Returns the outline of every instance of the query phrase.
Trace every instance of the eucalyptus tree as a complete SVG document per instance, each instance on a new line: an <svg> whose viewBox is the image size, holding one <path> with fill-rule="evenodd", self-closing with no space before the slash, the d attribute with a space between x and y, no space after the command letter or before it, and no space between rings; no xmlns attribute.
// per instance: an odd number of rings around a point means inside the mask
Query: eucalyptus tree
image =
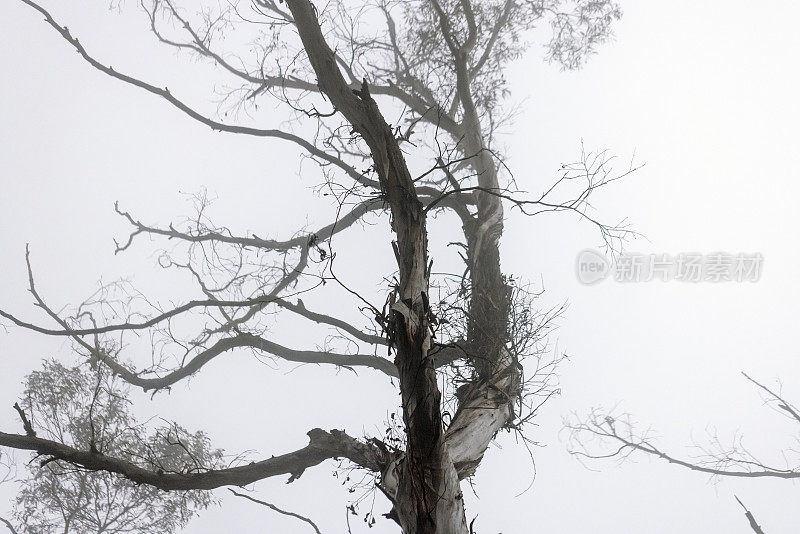
<svg viewBox="0 0 800 534"><path fill-rule="evenodd" d="M211 447L207 436L202 432L191 433L176 424L158 425L153 428L138 422L131 413L126 384L104 366L86 366L68 367L57 361L47 360L41 369L33 372L27 377L22 403L14 404L29 431L74 448L88 447L94 454L112 456L141 464L165 473L184 473L213 466L224 467L222 451ZM154 487L119 478L110 472L75 469L70 462L51 457L35 463L28 476L20 481L21 488L15 500L15 522L20 532L45 534L49 532L107 534L154 532L171 533L184 526L199 511L215 502L213 494L198 490L166 493ZM10 519L4 519L9 527L15 530Z"/></svg>
<svg viewBox="0 0 800 534"><path fill-rule="evenodd" d="M264 139L266 150L279 150L282 143L293 143L318 165L337 214L329 224L282 239L237 234L206 219L204 199L189 224L149 224L117 205L117 212L131 225L131 234L116 246L121 253L142 235L184 244L161 261L195 280L199 297L172 308L156 307L155 296L114 298L109 287L68 314L53 309L37 288L29 260L29 292L52 325L24 319L15 310L0 311L7 322L43 335L68 337L85 363L153 394L170 389L228 351L245 349L287 361L374 370L392 378L400 391L401 434L395 439L353 437L339 430L311 429L305 448L253 462L220 467L216 453L198 454L190 468L161 469L154 460L118 452L93 437L68 440L40 432L21 409L25 433L0 433L0 446L32 451L48 465L112 474L126 482L170 492L194 492L226 486L244 486L269 477L289 475L290 481L327 459L340 458L369 473L393 507L390 515L405 533L468 533L461 482L474 475L490 443L503 428L523 433L532 413L552 393L553 364L543 353L550 321L558 311L535 309L533 295L502 269L500 241L508 207L530 216L565 210L597 227L606 245L614 247L630 233L624 225L604 225L589 209L589 194L633 170L615 173L604 153L582 153L578 162L562 165L558 175L534 196L521 192L506 165L498 131L513 119L505 70L529 48L535 27L544 26L545 59L575 70L609 38L621 9L611 0L439 0L312 3L308 0L255 0L206 5L175 0L141 0L140 6L157 41L211 65L227 83L222 105L236 112L271 105L291 116L291 128L236 122L194 106L157 81L141 79L103 61L102 50L93 50L60 21L58 12L32 0L22 0L95 70L152 95L213 130ZM381 304L373 295L354 295L364 318L361 324L341 318L332 310L311 310L295 296L336 286L347 288L347 270L357 274L358 260L346 264L330 244L334 236L355 230L367 214L383 215L394 237L369 254L392 256L397 270L385 273L386 285ZM265 318L279 310L339 331L339 343L316 350L287 347L273 340ZM154 348L145 359L126 348L125 335L148 332ZM432 268L434 257L456 254L463 260L463 273L440 274ZM429 243L430 227L455 219L461 232L442 243ZM202 324L194 334L179 336L176 324ZM172 436L182 448L187 436Z"/></svg>

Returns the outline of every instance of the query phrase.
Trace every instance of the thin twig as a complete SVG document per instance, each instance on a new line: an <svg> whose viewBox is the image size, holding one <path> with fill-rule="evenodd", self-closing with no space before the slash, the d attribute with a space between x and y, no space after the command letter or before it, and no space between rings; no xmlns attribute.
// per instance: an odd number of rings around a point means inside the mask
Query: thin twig
<svg viewBox="0 0 800 534"><path fill-rule="evenodd" d="M300 520L309 524L314 529L317 534L321 534L321 532L317 525L310 519L306 517L296 513L284 510L272 504L238 492L230 488L228 488L230 492L239 497L247 499L251 501L269 508L274 511L281 514L299 519Z"/></svg>

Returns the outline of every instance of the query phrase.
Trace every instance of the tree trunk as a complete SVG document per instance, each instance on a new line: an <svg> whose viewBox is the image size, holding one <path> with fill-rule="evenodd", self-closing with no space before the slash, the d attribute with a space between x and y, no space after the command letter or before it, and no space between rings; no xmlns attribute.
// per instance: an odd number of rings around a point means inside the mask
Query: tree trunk
<svg viewBox="0 0 800 534"><path fill-rule="evenodd" d="M439 391L432 359L428 354L431 344L428 297L429 269L427 243L426 216L404 157L392 130L386 122L371 95L365 80L360 90L352 90L345 81L337 65L335 57L323 36L312 4L307 0L287 0L309 60L316 74L320 88L369 146L375 169L378 173L383 195L391 210L393 230L397 237L395 248L399 271L399 284L388 322L389 335L396 354L395 361L399 374L404 421L407 435L407 449L401 465L397 466L397 490L395 496L395 507L403 532L407 534L468 534L457 472L448 452L444 438Z"/></svg>

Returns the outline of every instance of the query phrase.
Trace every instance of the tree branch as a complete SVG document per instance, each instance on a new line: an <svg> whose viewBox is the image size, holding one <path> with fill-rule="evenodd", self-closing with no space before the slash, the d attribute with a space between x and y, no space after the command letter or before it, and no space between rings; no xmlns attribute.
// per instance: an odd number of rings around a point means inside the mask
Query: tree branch
<svg viewBox="0 0 800 534"><path fill-rule="evenodd" d="M267 89L275 88L320 93L319 85L308 81L292 77L266 75L262 72L258 75L254 75L233 65L210 47L185 18L180 15L170 0L159 0L159 3L165 4L171 16L175 18L186 31L191 39L189 42L177 42L163 36L156 24L156 9L151 10L145 9L151 21L151 29L161 43L180 49L189 49L203 57L210 59L235 76L247 82L257 86L251 97ZM388 96L398 100L409 108L423 120L434 122L433 118L427 118L429 109L435 104L415 95L407 92L395 84L375 85L370 88L374 94ZM445 130L455 134L458 126L447 116L442 126ZM346 67L346 63L337 52L335 56L340 66ZM359 88L358 82L351 82L350 87L355 90ZM352 80L355 76L352 72L348 72ZM291 19L290 15L287 20Z"/></svg>
<svg viewBox="0 0 800 534"><path fill-rule="evenodd" d="M18 534L17 530L14 527L9 521L2 517L0 517L0 522L2 522L8 529L11 533L12 534Z"/></svg>
<svg viewBox="0 0 800 534"><path fill-rule="evenodd" d="M474 475L487 448L498 432L512 421L514 414L514 403L518 400L521 389L521 374L516 360L506 349L503 355L496 360L493 375L486 379L465 385L457 395L459 399L458 409L445 435L453 462L458 470L460 478Z"/></svg>
<svg viewBox="0 0 800 534"><path fill-rule="evenodd" d="M26 261L29 277L29 289L37 304L61 326L61 330L46 329L22 321L0 310L0 315L9 318L20 326L45 334L70 336L92 355L107 365L129 383L146 389L161 389L193 374L219 354L237 347L249 347L268 352L289 361L301 363L332 364L345 367L364 366L379 370L390 376L397 377L397 369L391 361L374 355L356 355L317 351L308 351L291 349L252 334L242 333L234 337L220 340L211 347L200 352L186 365L160 378L144 378L134 373L94 346L83 340L80 336L87 335L96 335L118 330L136 330L147 327L197 306L224 306L226 301L211 300L207 301L193 301L143 323L131 323L88 329L73 329L46 304L36 289L30 262L30 252L26 249ZM271 295L250 304L250 312L266 305L277 297Z"/></svg>
<svg viewBox="0 0 800 534"><path fill-rule="evenodd" d="M800 470L792 469L781 469L770 467L760 462L745 458L727 455L711 458L707 465L680 459L662 451L645 436L636 436L630 423L608 415L603 416L593 412L586 422L568 423L567 428L573 432L573 442L581 446L571 451L573 455L594 459L600 459L616 457L625 457L632 452L638 451L646 453L676 465L695 471L717 476L746 478L800 479ZM607 454L589 453L580 440L581 433L587 433L603 440L610 440L620 447ZM728 469L728 465L743 466L743 469ZM618 429L618 425L626 428L624 435Z"/></svg>
<svg viewBox="0 0 800 534"><path fill-rule="evenodd" d="M749 375L742 371L742 375L749 381L765 392L778 403L778 407L789 415L793 419L798 422L800 422L800 411L791 403L786 400L780 395L776 393L764 385L750 377Z"/></svg>
<svg viewBox="0 0 800 534"><path fill-rule="evenodd" d="M261 238L255 235L248 237L233 236L214 231L210 231L194 233L177 231L171 224L167 229L149 226L133 218L130 213L119 209L118 203L115 203L115 211L124 218L135 228L124 245L117 245L116 252L125 251L131 244L135 236L141 233L152 235L157 235L192 243L216 242L276 251L284 251L309 245L309 240L313 239L317 243L326 241L336 234L350 227L368 213L385 209L385 204L380 198L371 198L358 204L335 221L318 229L316 232L304 233L290 239L281 241Z"/></svg>
<svg viewBox="0 0 800 534"><path fill-rule="evenodd" d="M308 248L307 244L301 250L302 254L297 266L274 287L270 293L253 299L227 301L215 299L194 300L160 314L145 321L137 323L123 323L83 329L72 328L47 305L37 291L34 280L30 259L30 250L26 245L26 263L29 279L29 290L34 297L37 306L41 308L62 327L58 330L45 328L22 320L7 312L0 310L0 316L12 321L16 325L29 330L52 336L66 336L76 338L85 335L96 335L118 331L129 330L133 331L146 329L190 310L201 307L208 308L234 307L249 308L256 311L275 301L277 295L297 278L307 264Z"/></svg>
<svg viewBox="0 0 800 534"><path fill-rule="evenodd" d="M14 403L13 407L18 414L23 424L23 427L27 436L35 437L36 433L34 430L30 421L23 410L18 403Z"/></svg>
<svg viewBox="0 0 800 534"><path fill-rule="evenodd" d="M306 517L296 513L284 510L272 504L252 497L235 491L231 488L228 488L230 492L237 496L251 501L269 508L274 511L280 514L296 518L310 525L317 534L321 534L321 532L317 525L310 519Z"/></svg>
<svg viewBox="0 0 800 534"><path fill-rule="evenodd" d="M78 467L92 471L102 470L120 475L136 483L145 484L164 490L207 490L225 486L244 486L263 479L286 474L291 475L289 482L299 478L305 470L331 458L346 458L356 464L372 471L380 471L388 460L387 455L377 447L363 443L338 430L326 431L316 428L308 432L310 443L305 447L279 456L237 467L193 473L166 473L147 469L128 461L104 455L98 452L84 451L50 440L37 437L0 432L0 445L17 449L34 451L38 454L67 462Z"/></svg>
<svg viewBox="0 0 800 534"><path fill-rule="evenodd" d="M514 0L507 0L504 5L501 13L491 31L489 38L482 54L478 60L470 69L470 75L473 76L479 72L491 55L493 48L497 41L501 31L505 26L509 19L512 7L514 7Z"/></svg>
<svg viewBox="0 0 800 534"><path fill-rule="evenodd" d="M92 66L98 70L112 77L139 88L164 99L178 109L197 121L209 126L213 130L259 137L270 137L290 141L300 146L313 156L342 169L355 180L363 185L373 188L378 186L377 182L367 178L350 165L338 158L318 148L308 141L296 135L274 129L261 129L237 125L230 125L219 122L202 115L171 94L168 88L161 88L115 70L109 66L105 66L90 55L76 37L72 36L68 28L58 24L48 11L31 0L20 0L40 13L45 16L45 21L52 27Z"/></svg>
<svg viewBox="0 0 800 534"><path fill-rule="evenodd" d="M755 519L753 515L736 495L734 495L736 500L742 507L745 511L745 515L748 520L750 526L753 531L757 534L764 534L764 532L758 524Z"/></svg>
<svg viewBox="0 0 800 534"><path fill-rule="evenodd" d="M376 355L354 354L345 354L323 351L298 350L289 348L252 334L243 333L233 337L221 339L209 348L200 352L186 364L158 378L148 378L132 372L106 354L99 354L92 348L92 354L108 366L123 379L134 386L141 387L146 391L164 389L194 374L217 356L234 348L247 347L268 353L290 362L309 364L328 364L347 368L366 367L378 370L391 377L397 377L397 369L391 361Z"/></svg>
<svg viewBox="0 0 800 534"><path fill-rule="evenodd" d="M348 333L357 339L371 344L382 345L386 345L387 341L385 337L367 334L346 322L340 319L327 315L311 311L307 309L301 300L294 304L279 298L275 300L275 304L283 308L317 323L331 325Z"/></svg>

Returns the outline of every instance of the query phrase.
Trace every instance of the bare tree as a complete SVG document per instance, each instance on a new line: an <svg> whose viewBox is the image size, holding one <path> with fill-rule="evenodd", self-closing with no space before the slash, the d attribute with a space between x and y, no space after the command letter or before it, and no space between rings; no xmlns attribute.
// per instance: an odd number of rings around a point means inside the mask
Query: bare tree
<svg viewBox="0 0 800 534"><path fill-rule="evenodd" d="M558 310L536 310L534 293L502 271L499 245L507 206L530 216L568 210L598 228L607 247L615 248L632 233L623 223L608 226L592 214L589 195L636 169L632 166L616 172L606 152L582 152L578 162L562 165L554 182L532 196L519 190L504 161L496 132L514 116L504 102L508 91L503 69L526 50L532 28L549 24L552 35L546 46L547 59L575 69L611 36L611 25L622 13L611 0L364 1L313 5L309 0L253 0L198 7L173 0L140 0L154 36L164 45L208 62L227 78L219 110L242 119L265 101L279 105L290 115L292 130L267 129L204 114L164 86L137 78L107 64L43 6L32 0L19 0L33 9L92 67L117 80L157 96L190 118L218 131L295 143L321 168L325 191L336 201L336 214L330 224L283 239L236 234L206 217L207 198L198 196L196 214L187 223L152 226L117 206L117 212L132 225L129 238L117 244L117 253L127 250L138 236L162 237L180 245L159 260L164 267L182 270L196 282L200 297L170 309L122 284L107 286L70 312L57 312L38 291L28 253L28 290L54 326L45 326L2 310L0 315L15 325L44 335L71 338L75 350L85 361L153 394L169 389L227 351L246 348L258 356L351 369L368 368L395 379L401 395L400 434L392 439L358 438L337 430L311 429L307 447L259 461L222 468L206 456L188 468L159 468L156 459L99 450L97 442L40 435L23 408L24 434L0 433L0 445L32 451L48 465L112 474L134 483L163 490L191 492L227 486L244 486L269 477L290 474L290 481L329 458L342 458L373 475L375 484L393 504L392 516L405 533L468 533L460 481L474 475L492 439L503 429L523 432L531 416L555 390L553 379L558 356L552 357L545 337ZM331 239L352 228L370 214L387 214L394 237L380 253L394 255L398 270L385 274L386 290L381 299L351 291ZM319 350L293 349L271 340L268 318L278 310L334 329L337 333ZM307 307L297 296L333 286L344 288L365 317L362 325ZM463 261L463 273L434 272L428 229L435 215L459 221L463 235L448 237L449 247L436 248L439 257L457 252ZM130 353L128 339L145 331L151 345L147 360Z"/></svg>

